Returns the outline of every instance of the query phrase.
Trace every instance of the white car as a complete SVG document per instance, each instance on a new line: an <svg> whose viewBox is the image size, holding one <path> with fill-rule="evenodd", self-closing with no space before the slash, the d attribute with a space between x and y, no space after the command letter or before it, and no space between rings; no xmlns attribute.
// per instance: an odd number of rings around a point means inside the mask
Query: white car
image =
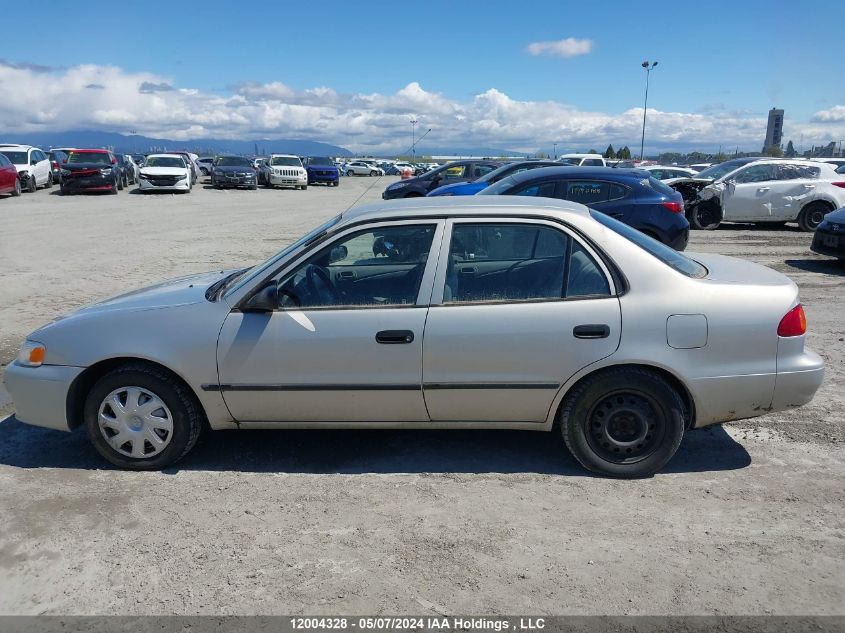
<svg viewBox="0 0 845 633"><path fill-rule="evenodd" d="M272 154L261 166L260 178L265 186L269 188L279 186L299 188L303 190L307 189L308 181L307 172L298 156L285 154Z"/></svg>
<svg viewBox="0 0 845 633"><path fill-rule="evenodd" d="M344 173L348 176L360 175L369 176L380 176L384 175L384 170L372 164L362 161L354 161L347 163L344 169Z"/></svg>
<svg viewBox="0 0 845 633"><path fill-rule="evenodd" d="M723 221L765 223L781 223L797 221L801 230L813 232L826 214L845 205L845 178L836 172L835 165L800 159L735 159L711 167L690 178L677 178L663 181L682 193L691 227L698 229L715 229Z"/></svg>
<svg viewBox="0 0 845 633"><path fill-rule="evenodd" d="M186 163L184 158L178 154L152 154L147 157L144 167L140 169L139 182L139 190L144 191L159 191L190 192L192 187L191 169Z"/></svg>
<svg viewBox="0 0 845 633"><path fill-rule="evenodd" d="M599 154L590 154L572 153L560 156L558 161L565 165L584 166L607 166L606 162L603 156Z"/></svg>
<svg viewBox="0 0 845 633"><path fill-rule="evenodd" d="M50 161L46 153L39 149L28 145L10 144L0 144L0 153L4 154L17 169L22 187L25 191L35 192L38 187L50 188L54 184Z"/></svg>
<svg viewBox="0 0 845 633"><path fill-rule="evenodd" d="M655 165L650 165L641 168L647 171L651 172L652 176L659 180L666 180L670 178L686 178L695 177L698 172L695 170L683 167Z"/></svg>

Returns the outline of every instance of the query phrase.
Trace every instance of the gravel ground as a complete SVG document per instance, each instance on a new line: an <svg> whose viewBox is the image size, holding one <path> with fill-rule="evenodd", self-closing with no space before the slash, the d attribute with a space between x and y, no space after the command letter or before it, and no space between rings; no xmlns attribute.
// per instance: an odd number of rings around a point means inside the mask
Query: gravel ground
<svg viewBox="0 0 845 633"><path fill-rule="evenodd" d="M0 614L534 613L539 614L845 614L845 413L845 292L845 266L809 253L810 237L793 228L771 231L736 225L711 233L693 233L690 249L746 257L786 273L800 285L810 325L808 343L827 359L827 379L813 402L802 409L689 433L666 472L644 481L613 481L585 475L552 434L496 431L230 431L206 435L189 458L168 472L134 473L108 469L81 432L69 434L26 426L6 418L0 427ZM190 195L57 196L56 189L0 200L0 361L9 362L28 331L83 304L161 279L260 260L355 201L375 200L392 179L344 178L339 188L310 187L307 191L215 191L198 186ZM0 387L0 420L15 410Z"/></svg>

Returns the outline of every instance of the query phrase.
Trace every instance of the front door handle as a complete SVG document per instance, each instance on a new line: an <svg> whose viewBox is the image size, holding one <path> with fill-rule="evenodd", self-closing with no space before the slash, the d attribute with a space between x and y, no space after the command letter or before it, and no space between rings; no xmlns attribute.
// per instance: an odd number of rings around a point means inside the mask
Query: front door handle
<svg viewBox="0 0 845 633"><path fill-rule="evenodd" d="M610 329L608 325L602 324L585 324L581 325L575 326L573 330L573 334L576 338L589 339L607 338L610 333Z"/></svg>
<svg viewBox="0 0 845 633"><path fill-rule="evenodd" d="M760 187L759 186L758 191L762 192L765 191L769 191L770 189L770 187L766 186L762 187Z"/></svg>
<svg viewBox="0 0 845 633"><path fill-rule="evenodd" d="M377 333L375 337L376 341L381 344L408 344L414 341L414 335L412 331L408 330L385 330Z"/></svg>

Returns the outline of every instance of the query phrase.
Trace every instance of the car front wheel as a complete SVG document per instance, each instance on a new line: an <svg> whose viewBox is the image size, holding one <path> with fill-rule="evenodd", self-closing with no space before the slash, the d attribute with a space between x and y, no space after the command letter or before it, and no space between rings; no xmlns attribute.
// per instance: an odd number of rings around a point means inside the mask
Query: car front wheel
<svg viewBox="0 0 845 633"><path fill-rule="evenodd" d="M688 219L692 228L699 230L714 230L720 225L722 218L721 208L716 202L709 200L701 202L693 207L688 214Z"/></svg>
<svg viewBox="0 0 845 633"><path fill-rule="evenodd" d="M587 469L605 475L622 478L640 478L652 475L666 465L678 449L684 433L685 424L684 405L678 393L663 377L646 369L623 367L598 372L586 378L576 385L563 401L558 419L560 429L567 447L575 458Z"/></svg>
<svg viewBox="0 0 845 633"><path fill-rule="evenodd" d="M13 191L12 194L13 197L17 197L21 196L22 191L21 190L20 180L16 178L15 181L15 186Z"/></svg>
<svg viewBox="0 0 845 633"><path fill-rule="evenodd" d="M140 364L127 364L109 372L97 381L86 398L84 415L87 432L96 449L103 457L116 466L134 470L158 470L173 464L184 457L196 443L203 425L203 416L198 402L188 388L175 381L161 369Z"/></svg>

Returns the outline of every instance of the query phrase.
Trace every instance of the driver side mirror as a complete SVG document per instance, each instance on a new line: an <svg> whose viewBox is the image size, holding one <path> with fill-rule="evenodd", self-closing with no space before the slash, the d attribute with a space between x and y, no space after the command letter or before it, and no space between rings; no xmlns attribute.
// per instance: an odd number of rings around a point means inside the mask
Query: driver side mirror
<svg viewBox="0 0 845 633"><path fill-rule="evenodd" d="M36 158L32 158L30 162L31 165L33 166L37 165L38 161Z"/></svg>
<svg viewBox="0 0 845 633"><path fill-rule="evenodd" d="M279 294L277 282L270 281L248 300L242 307L242 312L271 312L277 309L279 305Z"/></svg>

